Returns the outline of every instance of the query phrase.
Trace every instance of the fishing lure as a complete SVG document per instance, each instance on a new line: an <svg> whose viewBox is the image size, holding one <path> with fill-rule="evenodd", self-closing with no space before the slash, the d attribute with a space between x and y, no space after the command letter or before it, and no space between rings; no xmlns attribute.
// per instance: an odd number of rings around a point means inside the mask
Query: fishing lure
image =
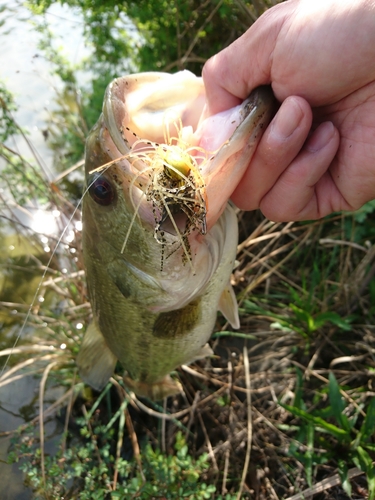
<svg viewBox="0 0 375 500"><path fill-rule="evenodd" d="M124 252L129 236L140 206L144 198L151 203L155 222L154 237L161 246L161 263L160 270L163 271L164 261L180 248L183 249L182 261L189 264L193 270L191 251L188 237L194 230L205 236L207 230L206 218L207 210L207 200L205 190L205 183L200 172L201 165L213 156L202 148L191 146L182 139L182 124L173 123L179 132L178 137L171 137L169 131L169 124L165 125L164 137L165 143L161 144L140 138L126 126L125 130L135 138L135 142L131 146L124 133L124 129L120 129L121 135L130 150L128 154L91 171L90 174L101 171L120 161L125 159L129 161L133 168L133 177L129 185L130 197L134 210L133 218L129 226L123 245L121 253ZM133 189L138 189L142 192L137 204L134 200ZM176 240L169 243L165 237L165 232L176 236Z"/></svg>

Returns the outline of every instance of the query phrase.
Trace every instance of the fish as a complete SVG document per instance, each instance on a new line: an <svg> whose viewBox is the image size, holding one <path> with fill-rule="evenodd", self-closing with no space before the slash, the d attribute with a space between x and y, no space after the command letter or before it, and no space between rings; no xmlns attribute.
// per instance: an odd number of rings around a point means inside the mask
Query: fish
<svg viewBox="0 0 375 500"><path fill-rule="evenodd" d="M156 400L181 392L181 383L170 374L178 367L213 354L208 342L220 310L235 330L240 326L237 301L230 280L235 261L238 238L238 226L236 214L228 199L244 173L264 130L274 114L274 97L270 87L258 87L240 106L204 119L205 91L203 79L185 70L174 74L147 72L119 77L109 84L105 94L102 114L86 140L85 165L86 192L82 207L82 242L88 294L92 309L92 320L87 329L76 360L81 378L95 389L100 390L105 386L119 361L123 369L125 386L137 395Z"/></svg>

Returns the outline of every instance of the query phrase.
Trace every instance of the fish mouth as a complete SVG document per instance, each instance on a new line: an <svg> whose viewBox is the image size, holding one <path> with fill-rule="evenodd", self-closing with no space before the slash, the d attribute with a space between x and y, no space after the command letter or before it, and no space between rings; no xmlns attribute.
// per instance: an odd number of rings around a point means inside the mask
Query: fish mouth
<svg viewBox="0 0 375 500"><path fill-rule="evenodd" d="M156 73L145 73L117 78L108 86L103 106L103 121L113 144L110 152L113 161L127 158L127 164L123 171L124 179L131 183L133 190L130 194L134 208L139 207L141 217L150 221L150 215L141 198L156 215L155 222L159 230L172 234L188 234L197 228L202 235L213 226L223 211L232 193L240 181L249 163L264 130L273 116L275 109L275 101L270 87L259 87L240 106L202 120L205 103L205 89L202 79L185 70L176 74Z"/></svg>
<svg viewBox="0 0 375 500"><path fill-rule="evenodd" d="M205 102L205 92L202 79L185 70L175 74L151 72L125 76L114 80L107 88L103 106L103 112L106 124L113 140L120 153L124 155L128 153L128 149L140 138L154 143L165 143L165 132L168 131L171 137L178 135L178 127L180 123L183 129L190 127L195 130L201 117Z"/></svg>
<svg viewBox="0 0 375 500"><path fill-rule="evenodd" d="M178 234L185 234L188 223L188 217L183 211L178 204L175 204L170 207L171 215L169 215L165 209L162 213L159 226L161 231L163 231L173 236L178 236ZM174 222L172 222L172 217Z"/></svg>

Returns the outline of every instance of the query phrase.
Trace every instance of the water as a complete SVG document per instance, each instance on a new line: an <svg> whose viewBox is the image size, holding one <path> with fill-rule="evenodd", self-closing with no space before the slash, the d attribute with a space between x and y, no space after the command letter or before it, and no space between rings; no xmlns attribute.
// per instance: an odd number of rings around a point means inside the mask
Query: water
<svg viewBox="0 0 375 500"><path fill-rule="evenodd" d="M0 430L3 432L11 431L25 422L20 413L21 404L32 404L32 395L36 389L33 379L29 377L15 382L0 389ZM8 451L11 441L11 437L8 437L0 439L0 469L2 500L26 500L31 498L30 492L23 484L22 475L18 468L18 464L8 465L4 462L7 460Z"/></svg>
<svg viewBox="0 0 375 500"><path fill-rule="evenodd" d="M5 81L7 87L15 96L18 107L15 117L18 124L27 132L27 136L49 179L53 179L54 175L52 162L53 156L46 143L43 134L49 113L55 108L54 101L57 91L63 87L57 76L51 75L51 65L43 56L38 48L39 34L33 30L32 22L33 17L28 10L15 0L0 3L0 7L7 6L6 10L0 14L0 21L6 21L0 29L2 47L0 54L0 78ZM27 376L0 389L0 433L14 430L37 413L37 396L39 381L31 376ZM61 36L65 54L74 64L89 53L84 43L82 18L74 10L56 4L51 7L47 16L47 20L54 33ZM10 437L0 438L0 490L1 500L26 500L31 498L31 492L23 484L23 477L16 464L12 466L5 463L10 442ZM25 141L20 136L7 145L27 157L31 157L31 152ZM6 236L2 238L2 251L16 252L21 250L22 242L18 237L10 245ZM4 346L10 332L3 327L0 333L0 345ZM54 434L57 423L49 423L49 432ZM6 283L5 273L0 278L0 288ZM20 330L13 327L12 334ZM0 358L0 366L2 366L4 358ZM39 224L36 218L33 224ZM47 225L45 220L42 227Z"/></svg>
<svg viewBox="0 0 375 500"><path fill-rule="evenodd" d="M14 94L19 108L15 115L16 121L27 133L28 138L48 171L52 169L52 153L47 146L43 135L48 115L54 108L54 100L56 96L56 92L62 89L62 84L58 77L51 74L51 65L45 58L38 48L38 43L41 39L40 34L35 31L32 24L35 19L28 10L22 4L14 0L8 2L0 1L0 7L6 5L7 9L0 15L0 22L5 20L5 26L0 28L2 47L0 54L0 78L5 81L10 91ZM72 63L76 63L89 54L89 50L85 46L83 35L83 22L79 15L74 9L54 4L50 8L46 18L51 28L63 46L64 54ZM14 145L16 149L26 156L30 156L30 152L22 140L18 140Z"/></svg>

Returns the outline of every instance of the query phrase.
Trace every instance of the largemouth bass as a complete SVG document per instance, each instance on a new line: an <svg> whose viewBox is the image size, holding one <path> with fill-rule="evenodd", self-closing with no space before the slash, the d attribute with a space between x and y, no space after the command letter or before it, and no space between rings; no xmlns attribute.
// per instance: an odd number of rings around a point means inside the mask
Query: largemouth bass
<svg viewBox="0 0 375 500"><path fill-rule="evenodd" d="M116 79L107 87L101 116L87 139L85 167L87 191L83 201L83 250L89 297L92 306L93 320L86 332L77 360L82 379L98 390L108 382L118 359L125 371L124 383L139 395L157 399L179 392L182 387L169 375L176 367L210 355L212 351L207 343L214 327L218 308L234 328L239 328L237 301L229 281L235 259L238 234L236 215L228 203L231 194L243 175L264 129L270 121L273 111L273 92L267 87L257 88L241 106L201 121L206 95L202 80L186 70L173 75L162 73L142 73Z"/></svg>

